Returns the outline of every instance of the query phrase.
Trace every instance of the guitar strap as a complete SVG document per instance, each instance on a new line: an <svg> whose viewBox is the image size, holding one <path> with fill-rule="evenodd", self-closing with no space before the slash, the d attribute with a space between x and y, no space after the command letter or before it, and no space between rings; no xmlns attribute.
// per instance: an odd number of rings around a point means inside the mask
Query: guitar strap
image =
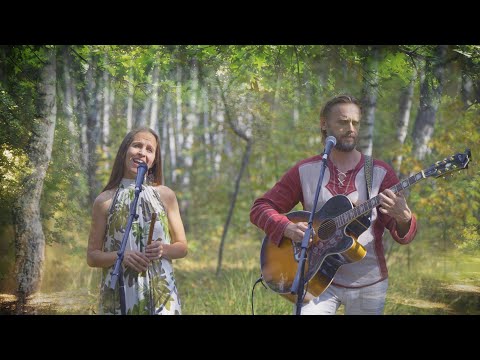
<svg viewBox="0 0 480 360"><path fill-rule="evenodd" d="M373 159L371 156L365 155L365 163L364 167L366 184L367 190L367 200L369 200L371 196L372 187L373 169ZM370 218L371 216L371 211L369 217Z"/></svg>

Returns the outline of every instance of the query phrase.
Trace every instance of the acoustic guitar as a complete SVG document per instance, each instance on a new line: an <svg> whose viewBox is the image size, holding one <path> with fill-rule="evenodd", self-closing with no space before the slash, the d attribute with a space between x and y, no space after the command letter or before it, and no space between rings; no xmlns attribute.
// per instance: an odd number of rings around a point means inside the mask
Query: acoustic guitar
<svg viewBox="0 0 480 360"><path fill-rule="evenodd" d="M365 257L367 250L356 240L370 225L369 212L380 204L378 195L355 207L345 195L336 195L327 201L315 214L313 220L313 238L307 250L304 275L305 295L303 302L307 302L323 293L331 283L338 269L343 265L359 261ZM296 295L291 293L292 284L296 275L301 248L301 243L295 242L284 236L278 246L272 242L265 236L262 243L260 258L261 271L264 283L272 290L295 303ZM471 158L471 151L467 148L464 153L458 153L436 163L402 181L390 188L395 194L428 177L442 177L451 172L467 168ZM287 214L287 218L294 223L309 221L310 211L295 211Z"/></svg>

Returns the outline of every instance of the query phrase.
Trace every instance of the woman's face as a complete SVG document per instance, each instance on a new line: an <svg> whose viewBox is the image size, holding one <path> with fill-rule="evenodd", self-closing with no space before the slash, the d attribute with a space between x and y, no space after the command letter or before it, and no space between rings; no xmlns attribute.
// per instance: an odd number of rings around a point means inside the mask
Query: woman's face
<svg viewBox="0 0 480 360"><path fill-rule="evenodd" d="M123 177L132 179L136 179L137 169L140 162L145 162L150 170L155 160L155 156L156 150L157 145L155 137L149 132L139 132L134 136L133 140L128 149L126 154L124 172Z"/></svg>

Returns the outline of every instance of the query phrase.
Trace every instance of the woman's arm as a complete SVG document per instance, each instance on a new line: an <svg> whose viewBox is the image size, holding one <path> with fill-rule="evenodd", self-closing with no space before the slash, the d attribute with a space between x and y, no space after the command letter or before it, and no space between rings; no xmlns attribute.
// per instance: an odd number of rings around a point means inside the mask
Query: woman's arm
<svg viewBox="0 0 480 360"><path fill-rule="evenodd" d="M104 252L103 249L104 238L107 224L108 210L111 204L114 192L110 191L105 191L96 198L93 206L92 215L92 220L87 251L87 262L90 267L94 267L107 268L114 265L117 258L117 251L108 252ZM144 254L138 251L125 250L123 261L124 266L129 267L138 272L145 271L147 268L149 260Z"/></svg>
<svg viewBox="0 0 480 360"><path fill-rule="evenodd" d="M116 252L103 252L103 247L104 237L106 229L108 210L112 200L109 190L100 194L94 201L92 212L92 219L87 250L87 262L90 267L99 267L103 268L112 266L115 262L117 256Z"/></svg>
<svg viewBox="0 0 480 360"><path fill-rule="evenodd" d="M173 190L165 186L156 187L159 192L166 208L167 216L168 214L169 229L171 237L171 244L162 244L162 256L171 259L184 258L187 254L187 242L183 223L180 215L178 203L176 196Z"/></svg>

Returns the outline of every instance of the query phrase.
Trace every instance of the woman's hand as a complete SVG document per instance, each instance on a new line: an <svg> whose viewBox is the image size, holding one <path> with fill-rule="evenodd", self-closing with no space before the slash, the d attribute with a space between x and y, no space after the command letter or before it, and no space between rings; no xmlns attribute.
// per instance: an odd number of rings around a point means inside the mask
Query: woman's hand
<svg viewBox="0 0 480 360"><path fill-rule="evenodd" d="M150 261L148 257L146 255L139 251L125 250L123 262L124 266L130 268L139 273L147 270L148 265Z"/></svg>
<svg viewBox="0 0 480 360"><path fill-rule="evenodd" d="M146 246L145 250L145 254L146 256L150 261L160 259L163 255L163 245L161 241L157 240Z"/></svg>

